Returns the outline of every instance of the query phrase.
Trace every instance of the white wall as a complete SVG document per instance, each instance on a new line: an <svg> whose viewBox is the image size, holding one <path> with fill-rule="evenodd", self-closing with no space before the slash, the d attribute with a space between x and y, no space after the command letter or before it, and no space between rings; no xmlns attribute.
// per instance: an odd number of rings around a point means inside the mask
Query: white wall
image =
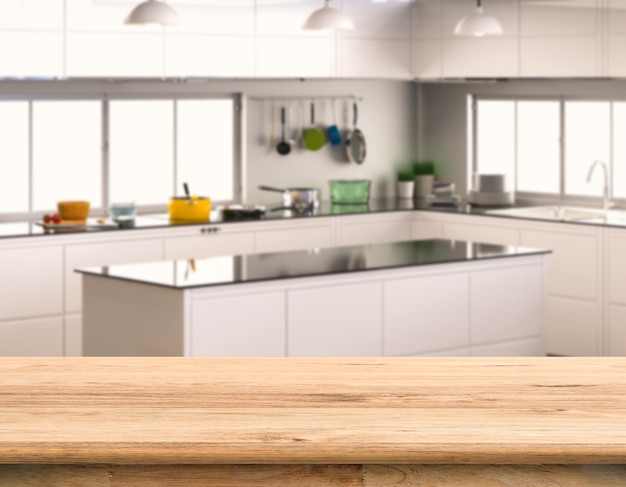
<svg viewBox="0 0 626 487"><path fill-rule="evenodd" d="M185 83L158 80L140 81L69 80L65 81L0 81L0 98L10 98L14 94L27 94L75 96L100 96L104 93L148 96L152 94L224 94L241 93L245 95L244 144L244 182L246 186L244 200L253 204L282 202L281 194L259 191L255 188L260 184L289 187L300 186L321 188L324 200L328 200L328 179L368 178L373 180L372 196L395 196L395 167L409 162L415 140L415 85L405 81L322 80L316 81L276 80L216 81ZM269 148L269 140L261 146L259 138L269 139L269 114L263 114L263 103L252 99L256 97L320 96L328 97L354 94L364 100L360 102L359 127L367 136L368 150L367 158L363 165L349 164L342 148L338 149L326 146L319 152L295 151L288 156L281 156ZM329 102L325 108L319 103L316 113L319 125L332 123ZM339 115L343 102L337 102L338 123L343 130L353 123L346 113ZM171 195L163 195L164 205ZM277 141L280 127L277 122L276 127ZM310 120L307 104L306 123Z"/></svg>
<svg viewBox="0 0 626 487"><path fill-rule="evenodd" d="M420 157L436 160L440 163L442 179L455 182L458 194L467 194L467 168L469 163L467 155L467 142L468 138L467 127L467 95L535 96L575 96L600 99L613 98L624 98L626 91L626 80L549 80L543 79L518 81L512 80L497 82L463 82L425 83L418 85L419 96L422 101L419 117L420 123L418 129Z"/></svg>

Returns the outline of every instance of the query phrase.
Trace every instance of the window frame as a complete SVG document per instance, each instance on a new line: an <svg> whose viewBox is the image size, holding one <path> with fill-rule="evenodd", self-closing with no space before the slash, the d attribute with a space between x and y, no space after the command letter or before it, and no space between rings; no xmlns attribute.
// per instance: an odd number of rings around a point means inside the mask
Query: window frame
<svg viewBox="0 0 626 487"><path fill-rule="evenodd" d="M181 94L161 93L139 94L135 93L71 94L53 94L55 95L27 93L23 94L0 94L0 104L4 101L23 101L28 103L28 132L29 136L28 159L28 200L29 210L25 212L0 213L0 222L9 222L38 220L47 212L56 211L56 207L41 211L33 211L33 102L42 101L101 101L102 134L101 159L101 200L97 202L93 201L89 216L106 218L109 214L110 200L110 124L110 102L118 100L165 100L174 103L172 134L174 141L172 159L173 183L171 195L164 195L163 204L153 205L137 205L137 214L166 213L170 197L182 194L182 181L177 181L177 132L176 101L181 100L233 100L233 164L232 171L233 181L233 200L212 200L212 205L216 206L234 203L241 203L244 188L243 165L243 97L242 93L205 94L197 93Z"/></svg>
<svg viewBox="0 0 626 487"><path fill-rule="evenodd" d="M469 118L471 122L470 133L468 144L471 148L468 152L471 158L467 165L468 169L468 190L472 190L473 182L473 174L477 173L478 157L478 101L523 101L551 101L559 103L559 145L560 149L559 174L559 193L555 194L521 191L517 191L518 165L517 132L515 136L515 188L513 188L517 202L535 204L567 204L585 206L596 206L602 201L602 196L594 196L574 195L565 193L565 187L567 167L565 157L565 129L565 107L567 102L604 102L609 103L610 111L610 126L609 143L610 159L605 162L609 171L609 199L621 206L626 206L626 198L618 198L614 196L614 162L613 103L626 103L626 97L605 97L562 95L558 96L550 95L480 95L470 94L468 103L471 113ZM515 126L517 130L517 103L515 103Z"/></svg>

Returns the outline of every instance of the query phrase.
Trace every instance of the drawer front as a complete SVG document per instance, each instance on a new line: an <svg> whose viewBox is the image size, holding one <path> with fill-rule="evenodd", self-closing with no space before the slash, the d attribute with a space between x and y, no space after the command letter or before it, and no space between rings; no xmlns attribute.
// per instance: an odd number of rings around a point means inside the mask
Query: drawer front
<svg viewBox="0 0 626 487"><path fill-rule="evenodd" d="M2 303L0 307L0 321L50 315L63 313L63 248L59 246L47 247L4 249L0 251L0 294L2 298Z"/></svg>
<svg viewBox="0 0 626 487"><path fill-rule="evenodd" d="M332 229L328 226L321 226L319 227L295 228L291 230L288 229L257 232L255 236L256 240L255 253L275 252L310 249L311 248L325 248L333 246L333 242Z"/></svg>
<svg viewBox="0 0 626 487"><path fill-rule="evenodd" d="M168 260L213 257L211 256L244 255L254 253L254 233L225 233L223 234L215 234L184 237L169 238L165 239L164 246L164 258Z"/></svg>
<svg viewBox="0 0 626 487"><path fill-rule="evenodd" d="M64 355L63 330L63 317L56 317L4 322L0 322L0 356L38 356L43 357L50 356L59 357Z"/></svg>

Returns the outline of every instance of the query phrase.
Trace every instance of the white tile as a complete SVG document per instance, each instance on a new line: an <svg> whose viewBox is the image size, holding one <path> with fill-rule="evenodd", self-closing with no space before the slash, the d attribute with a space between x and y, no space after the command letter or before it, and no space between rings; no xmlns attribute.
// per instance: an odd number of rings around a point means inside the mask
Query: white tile
<svg viewBox="0 0 626 487"><path fill-rule="evenodd" d="M412 77L410 71L410 46L409 41L395 40L342 39L340 50L341 68L340 72L343 77L385 78L400 79L408 79Z"/></svg>

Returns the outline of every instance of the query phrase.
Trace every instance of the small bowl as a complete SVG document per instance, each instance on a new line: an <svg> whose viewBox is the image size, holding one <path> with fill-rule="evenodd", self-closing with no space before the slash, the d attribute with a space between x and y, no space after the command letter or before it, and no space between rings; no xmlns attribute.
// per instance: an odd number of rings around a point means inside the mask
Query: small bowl
<svg viewBox="0 0 626 487"><path fill-rule="evenodd" d="M112 203L110 207L110 216L112 220L118 223L124 221L134 220L136 213L136 207L133 201L129 203Z"/></svg>
<svg viewBox="0 0 626 487"><path fill-rule="evenodd" d="M85 221L88 215L90 207L90 202L86 201L61 201L57 203L58 216L63 220Z"/></svg>

